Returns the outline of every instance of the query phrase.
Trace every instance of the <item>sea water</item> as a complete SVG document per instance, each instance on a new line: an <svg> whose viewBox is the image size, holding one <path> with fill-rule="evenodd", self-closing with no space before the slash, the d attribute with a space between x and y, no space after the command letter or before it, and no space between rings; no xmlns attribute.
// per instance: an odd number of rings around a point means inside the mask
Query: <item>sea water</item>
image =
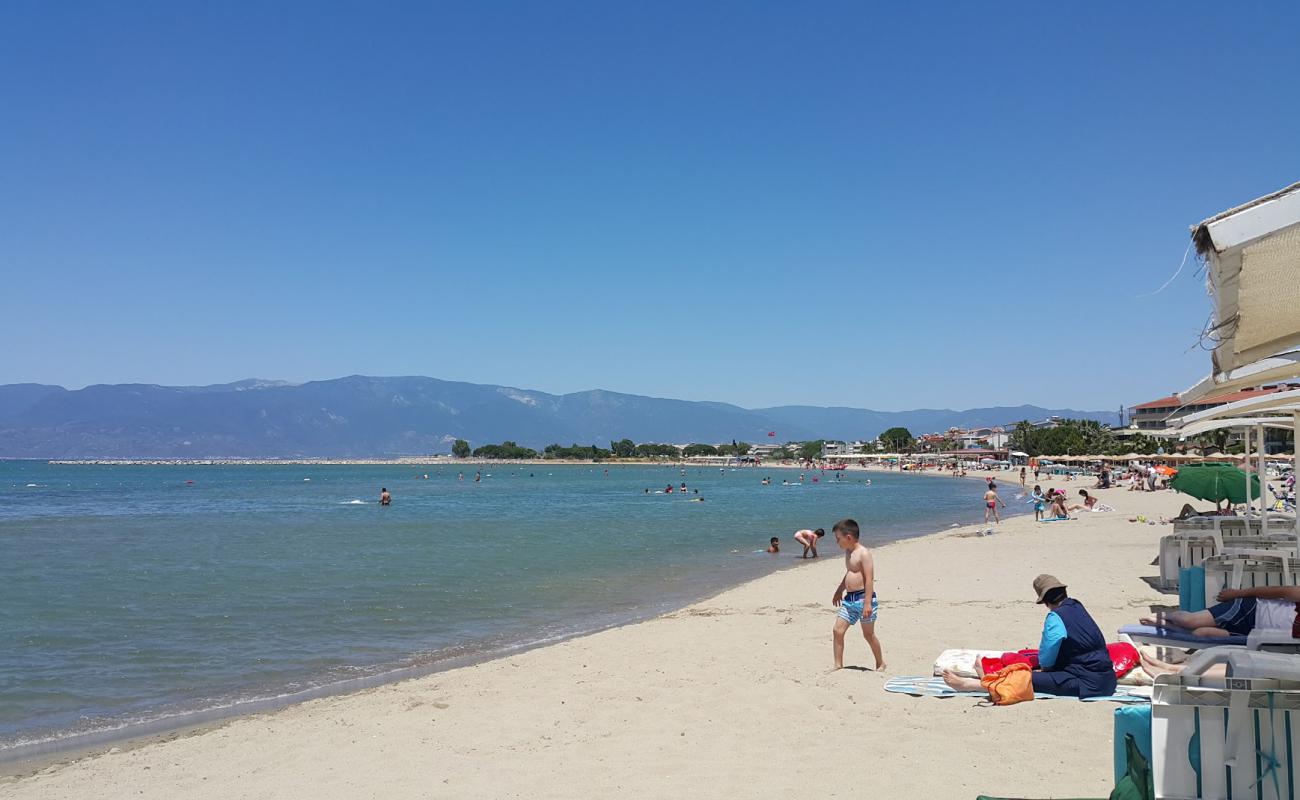
<svg viewBox="0 0 1300 800"><path fill-rule="evenodd" d="M653 615L780 567L797 567L800 549L791 537L797 528L826 528L821 556L838 556L830 528L839 517L856 517L868 544L936 531L952 523L981 521L983 482L905 474L808 472L800 486L798 471L640 466L109 466L0 462L0 755L97 731L130 731L153 719L183 724L205 709L237 713L273 698L292 697L482 657ZM781 537L781 555L762 553L772 535ZM655 493L686 481L688 493ZM380 487L390 490L392 505L379 506ZM879 565L881 585L888 586L889 562Z"/></svg>

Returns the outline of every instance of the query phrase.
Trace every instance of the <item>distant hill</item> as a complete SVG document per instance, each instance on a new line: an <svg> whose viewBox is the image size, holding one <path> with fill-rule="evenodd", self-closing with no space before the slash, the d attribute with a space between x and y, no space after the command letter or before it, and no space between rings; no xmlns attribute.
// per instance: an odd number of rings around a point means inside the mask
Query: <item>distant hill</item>
<svg viewBox="0 0 1300 800"><path fill-rule="evenodd" d="M607 444L612 439L627 437L639 442L766 442L771 430L779 441L816 439L868 439L897 424L920 434L960 426L994 425L1055 415L1115 422L1115 413L1022 407L892 412L805 406L747 409L724 403L672 400L597 390L559 395L501 386L446 381L424 377L349 377L301 384L256 380L201 387L171 387L142 384L97 385L78 390L35 384L0 385L0 458L206 458L377 457L448 452L456 437L477 445L509 439L537 449L551 443Z"/></svg>

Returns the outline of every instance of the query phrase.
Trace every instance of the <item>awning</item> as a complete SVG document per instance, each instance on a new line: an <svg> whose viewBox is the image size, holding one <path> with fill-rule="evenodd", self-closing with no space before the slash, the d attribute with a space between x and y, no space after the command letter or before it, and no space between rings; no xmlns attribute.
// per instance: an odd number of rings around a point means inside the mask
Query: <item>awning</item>
<svg viewBox="0 0 1300 800"><path fill-rule="evenodd" d="M1214 307L1212 322L1207 334L1214 345L1212 352L1213 378L1221 390L1234 371L1276 355L1300 348L1300 182L1201 222L1193 228L1193 241L1207 264L1207 280Z"/></svg>

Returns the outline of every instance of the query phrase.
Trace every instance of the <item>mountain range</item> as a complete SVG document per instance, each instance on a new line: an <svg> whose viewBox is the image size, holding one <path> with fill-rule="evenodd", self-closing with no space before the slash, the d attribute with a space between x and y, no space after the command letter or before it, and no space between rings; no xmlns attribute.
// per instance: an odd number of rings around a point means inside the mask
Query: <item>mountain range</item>
<svg viewBox="0 0 1300 800"><path fill-rule="evenodd" d="M146 384L95 385L76 390L46 384L0 384L0 458L214 458L381 457L446 453L455 439L463 438L475 446L509 440L537 449L551 443L607 445L613 439L629 438L639 442L793 441L815 439L870 439L891 426L905 426L915 434L964 427L1003 425L1024 419L1039 420L1051 415L1115 423L1116 413L1022 406L956 410L940 409L888 412L838 407L794 406L748 409L725 403L666 399L596 390L560 395L503 386L446 381L425 377L349 377L297 384L260 380L196 387L174 387Z"/></svg>

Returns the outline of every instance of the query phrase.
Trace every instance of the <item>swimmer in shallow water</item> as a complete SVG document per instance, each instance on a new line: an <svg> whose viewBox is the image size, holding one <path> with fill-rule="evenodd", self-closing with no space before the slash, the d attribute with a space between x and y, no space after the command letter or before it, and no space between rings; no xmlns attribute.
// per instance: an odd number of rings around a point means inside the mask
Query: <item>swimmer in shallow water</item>
<svg viewBox="0 0 1300 800"><path fill-rule="evenodd" d="M382 506L386 506L390 505L391 501L391 496L389 492L386 488L381 488L380 503Z"/></svg>
<svg viewBox="0 0 1300 800"><path fill-rule="evenodd" d="M765 551L770 554L774 554L779 553L779 537L771 537L770 539L769 548Z"/></svg>

